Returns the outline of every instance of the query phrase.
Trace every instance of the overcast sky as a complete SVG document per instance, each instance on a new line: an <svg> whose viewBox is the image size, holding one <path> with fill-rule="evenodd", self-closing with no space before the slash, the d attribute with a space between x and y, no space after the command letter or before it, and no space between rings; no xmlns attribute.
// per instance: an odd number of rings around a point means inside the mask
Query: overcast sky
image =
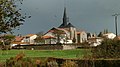
<svg viewBox="0 0 120 67"><path fill-rule="evenodd" d="M27 19L23 26L20 27L20 30L16 30L15 33L16 34L23 34L23 35L27 34L36 33L42 31L46 32L47 31L53 27L57 27L62 23L62 19L64 7L65 5L67 9L67 15L69 18L69 22L70 22L77 28L85 30L86 32L97 33L104 30L104 29L108 29L111 32L115 32L114 19L114 17L112 15L115 13L120 13L120 0L24 0L22 5L19 7L22 8L22 13L27 13L27 15L31 15L32 17L29 19ZM120 16L118 16L118 31L120 34Z"/></svg>

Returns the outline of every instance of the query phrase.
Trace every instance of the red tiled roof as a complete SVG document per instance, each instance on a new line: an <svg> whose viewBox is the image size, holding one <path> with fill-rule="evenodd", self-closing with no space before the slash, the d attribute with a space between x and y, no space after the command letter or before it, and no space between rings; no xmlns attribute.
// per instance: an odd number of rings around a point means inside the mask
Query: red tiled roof
<svg viewBox="0 0 120 67"><path fill-rule="evenodd" d="M81 34L83 31L79 32L77 32L77 34Z"/></svg>
<svg viewBox="0 0 120 67"><path fill-rule="evenodd" d="M30 37L34 35L36 34L28 34L25 36Z"/></svg>
<svg viewBox="0 0 120 67"><path fill-rule="evenodd" d="M119 41L120 40L120 36L118 36Z"/></svg>
<svg viewBox="0 0 120 67"><path fill-rule="evenodd" d="M51 36L43 36L44 39L56 38L55 37Z"/></svg>
<svg viewBox="0 0 120 67"><path fill-rule="evenodd" d="M118 36L113 39L117 40L120 40L120 36Z"/></svg>
<svg viewBox="0 0 120 67"><path fill-rule="evenodd" d="M16 38L15 36L15 41L19 42L18 41L20 42L24 37L18 36Z"/></svg>
<svg viewBox="0 0 120 67"><path fill-rule="evenodd" d="M47 32L53 32L51 33L58 31L62 31L59 33L64 34L65 34L65 29L61 28L53 28Z"/></svg>
<svg viewBox="0 0 120 67"><path fill-rule="evenodd" d="M54 30L50 30L47 32L54 32Z"/></svg>
<svg viewBox="0 0 120 67"><path fill-rule="evenodd" d="M24 42L13 42L10 44L28 44L30 43Z"/></svg>

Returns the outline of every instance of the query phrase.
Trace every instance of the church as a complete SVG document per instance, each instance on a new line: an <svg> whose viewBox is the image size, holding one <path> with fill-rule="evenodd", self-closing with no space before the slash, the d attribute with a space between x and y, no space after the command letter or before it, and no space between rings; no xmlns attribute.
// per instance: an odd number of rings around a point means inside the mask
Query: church
<svg viewBox="0 0 120 67"><path fill-rule="evenodd" d="M54 44L58 43L67 44L78 43L82 43L87 41L87 33L85 31L81 31L77 29L76 28L76 27L69 22L66 11L66 8L64 8L63 19L62 18L63 21L61 25L57 27L54 27L44 34L43 38L45 39L45 44Z"/></svg>

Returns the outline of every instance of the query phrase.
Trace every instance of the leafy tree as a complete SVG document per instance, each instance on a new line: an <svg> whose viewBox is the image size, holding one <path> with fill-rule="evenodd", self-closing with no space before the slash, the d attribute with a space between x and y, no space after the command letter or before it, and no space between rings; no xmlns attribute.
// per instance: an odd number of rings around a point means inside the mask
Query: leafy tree
<svg viewBox="0 0 120 67"><path fill-rule="evenodd" d="M37 33L37 38L35 40L36 43L44 43L45 41L42 36L43 36L43 32L42 31Z"/></svg>
<svg viewBox="0 0 120 67"><path fill-rule="evenodd" d="M72 41L73 43L77 43L76 42L75 36Z"/></svg>
<svg viewBox="0 0 120 67"><path fill-rule="evenodd" d="M0 37L5 41L6 46L7 44L8 46L15 37L16 36L11 34L9 35L5 35Z"/></svg>
<svg viewBox="0 0 120 67"><path fill-rule="evenodd" d="M30 15L29 17L25 16L22 15L20 11L22 10L17 7L18 5L16 4L22 4L22 1L24 0L0 0L0 34L13 33L12 30L16 29L17 28L21 25L23 25L23 21L24 22L26 18L30 18ZM4 43L4 38L1 38L1 39L3 42ZM2 44L4 45L6 44Z"/></svg>
<svg viewBox="0 0 120 67"><path fill-rule="evenodd" d="M3 44L0 40L0 45L4 45Z"/></svg>
<svg viewBox="0 0 120 67"><path fill-rule="evenodd" d="M17 7L16 2L19 1L21 2L23 0L0 0L0 33L5 33L10 32L17 27L18 27L23 24L23 21L25 21L26 16L22 16L22 14L20 12L21 9L17 9Z"/></svg>

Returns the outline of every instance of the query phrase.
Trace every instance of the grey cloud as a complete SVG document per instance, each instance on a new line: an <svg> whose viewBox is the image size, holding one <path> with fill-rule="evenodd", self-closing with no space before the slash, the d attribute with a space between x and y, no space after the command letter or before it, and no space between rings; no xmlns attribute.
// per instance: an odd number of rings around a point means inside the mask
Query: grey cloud
<svg viewBox="0 0 120 67"><path fill-rule="evenodd" d="M66 4L67 12L67 14L71 23L78 28L80 28L84 29L89 32L99 32L107 28L108 29L112 32L115 32L114 25L114 17L112 17L112 14L116 13L120 13L120 0L65 0ZM26 21L25 25L21 27L19 31L15 32L18 33L20 33L19 32L23 34L31 33L35 33L41 31L46 31L53 27L58 26L62 23L62 19L64 4L64 0L24 0L22 7L23 11L23 13L26 12L29 14L31 14L32 17ZM118 17L119 28L118 29L120 28L120 17ZM119 32L120 34L120 31L118 31Z"/></svg>

